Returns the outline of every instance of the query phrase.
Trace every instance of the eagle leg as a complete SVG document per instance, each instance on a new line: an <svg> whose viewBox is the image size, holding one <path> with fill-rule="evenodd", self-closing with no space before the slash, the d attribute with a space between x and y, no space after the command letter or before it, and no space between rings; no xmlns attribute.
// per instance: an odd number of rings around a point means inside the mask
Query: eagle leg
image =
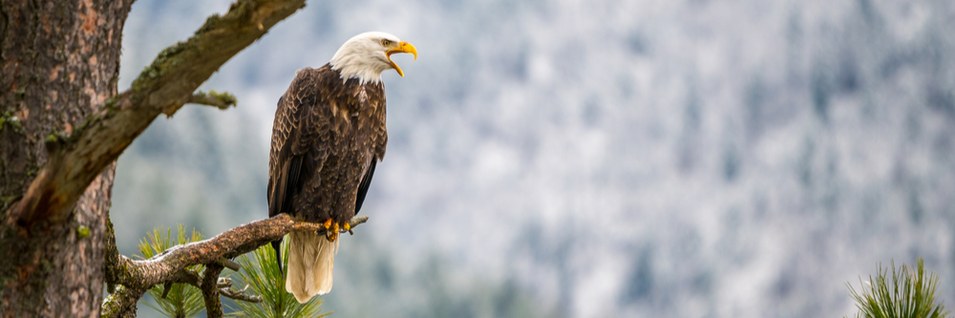
<svg viewBox="0 0 955 318"><path fill-rule="evenodd" d="M331 231L332 235L329 237L329 241L332 242L334 242L337 238L339 236L340 226L338 222L334 222L336 223L333 223L333 230Z"/></svg>
<svg viewBox="0 0 955 318"><path fill-rule="evenodd" d="M324 222L323 226L326 230L325 234L328 241L333 242L336 240L339 234L340 226L338 222L334 222L330 217L326 222Z"/></svg>

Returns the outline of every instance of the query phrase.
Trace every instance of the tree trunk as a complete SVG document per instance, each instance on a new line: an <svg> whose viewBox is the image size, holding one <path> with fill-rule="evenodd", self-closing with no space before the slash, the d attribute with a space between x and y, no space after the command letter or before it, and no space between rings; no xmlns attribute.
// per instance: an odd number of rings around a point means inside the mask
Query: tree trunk
<svg viewBox="0 0 955 318"><path fill-rule="evenodd" d="M31 182L48 159L45 142L73 132L110 97L117 93L122 30L132 1L78 0L1 0L0 6L0 135L0 256L0 304L3 317L83 317L98 316L102 299L106 229L115 162L102 171L90 185L65 217L43 219L26 225L9 216L10 208L24 196Z"/></svg>

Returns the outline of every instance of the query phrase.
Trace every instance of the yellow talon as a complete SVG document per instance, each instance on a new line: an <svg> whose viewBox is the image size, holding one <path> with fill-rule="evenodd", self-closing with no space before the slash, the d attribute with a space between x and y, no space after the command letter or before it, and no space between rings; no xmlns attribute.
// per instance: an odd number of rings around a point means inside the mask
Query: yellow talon
<svg viewBox="0 0 955 318"><path fill-rule="evenodd" d="M338 237L339 225L336 221L335 223L331 223L331 228L327 228L326 233L326 238L327 238L329 242L334 242L337 238Z"/></svg>
<svg viewBox="0 0 955 318"><path fill-rule="evenodd" d="M347 222L343 224L345 225L343 226L346 231L350 231L351 228L349 223Z"/></svg>
<svg viewBox="0 0 955 318"><path fill-rule="evenodd" d="M332 224L332 220L330 217L325 223L324 221L323 227L327 229L331 228Z"/></svg>

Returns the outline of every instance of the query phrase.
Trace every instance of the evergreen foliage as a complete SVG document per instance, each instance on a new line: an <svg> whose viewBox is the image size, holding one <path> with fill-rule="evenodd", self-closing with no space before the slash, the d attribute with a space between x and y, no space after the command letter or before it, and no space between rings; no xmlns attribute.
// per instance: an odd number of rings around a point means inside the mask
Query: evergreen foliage
<svg viewBox="0 0 955 318"><path fill-rule="evenodd" d="M262 303L236 302L239 308L228 307L235 311L228 316L237 317L248 317L265 318L322 317L331 313L321 313L320 305L323 301L319 298L314 298L303 304L298 303L294 296L285 290L285 276L276 262L275 251L267 244L260 247L253 252L237 258L242 267L237 280L237 286L248 286L253 294L260 295L263 299ZM283 264L287 264L288 246L288 240L284 240L282 246Z"/></svg>
<svg viewBox="0 0 955 318"><path fill-rule="evenodd" d="M148 292L156 303L142 301L148 306L171 318L185 318L195 316L205 308L203 297L199 289L188 284L174 283L164 299L162 295L164 290L162 283L149 289ZM147 238L142 239L138 247L143 259L148 259L174 246L203 240L202 234L193 229L190 236L186 236L185 225L179 224L176 235L174 239L170 228L159 227L153 230L151 234L147 234ZM196 265L188 268L201 273L204 266Z"/></svg>
<svg viewBox="0 0 955 318"><path fill-rule="evenodd" d="M951 311L945 311L944 305L936 303L936 293L938 285L938 276L933 272L926 277L923 266L923 260L918 258L915 270L903 264L898 272L892 260L891 285L888 279L888 269L883 269L880 263L878 267L878 273L876 277L869 276L869 281L865 282L860 281L861 294L854 289L851 284L847 283L852 297L857 303L859 310L855 317L864 318L946 318Z"/></svg>

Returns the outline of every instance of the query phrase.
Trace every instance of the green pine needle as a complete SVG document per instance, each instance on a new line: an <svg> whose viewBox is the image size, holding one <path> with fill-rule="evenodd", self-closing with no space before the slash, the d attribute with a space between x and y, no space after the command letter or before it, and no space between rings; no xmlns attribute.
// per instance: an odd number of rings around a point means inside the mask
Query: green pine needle
<svg viewBox="0 0 955 318"><path fill-rule="evenodd" d="M168 317L177 318L185 318L195 316L205 309L203 298L200 290L189 284L172 284L166 298L162 298L163 290L163 284L157 285L148 290L156 304L147 301L143 303ZM139 249L143 259L148 259L176 245L180 245L203 240L202 235L193 228L190 237L186 236L185 226L181 224L177 226L177 231L174 242L170 228L157 227L140 242ZM192 270L201 271L203 267L202 264L188 267Z"/></svg>
<svg viewBox="0 0 955 318"><path fill-rule="evenodd" d="M236 259L243 266L235 286L249 286L250 293L262 296L263 302L259 303L237 302L238 308L230 308L236 311L228 315L234 317L250 317L263 318L322 317L331 313L320 313L322 300L318 296L303 304L298 303L294 296L285 290L285 277L279 268L275 260L275 252L270 245L266 244L255 250L250 258L249 253ZM282 245L283 255L283 264L287 264L288 247L285 239Z"/></svg>
<svg viewBox="0 0 955 318"><path fill-rule="evenodd" d="M892 260L891 264L892 270L891 283L887 280L888 274L888 269L883 269L880 263L878 267L878 276L873 278L870 274L868 282L862 282L860 277L861 294L854 289L851 284L847 283L852 297L856 302L860 312L854 317L869 318L945 318L951 311L945 311L944 305L940 303L936 305L936 293L938 285L938 276L933 272L926 278L923 266L923 260L919 257L914 273L910 267L903 264L898 272Z"/></svg>

